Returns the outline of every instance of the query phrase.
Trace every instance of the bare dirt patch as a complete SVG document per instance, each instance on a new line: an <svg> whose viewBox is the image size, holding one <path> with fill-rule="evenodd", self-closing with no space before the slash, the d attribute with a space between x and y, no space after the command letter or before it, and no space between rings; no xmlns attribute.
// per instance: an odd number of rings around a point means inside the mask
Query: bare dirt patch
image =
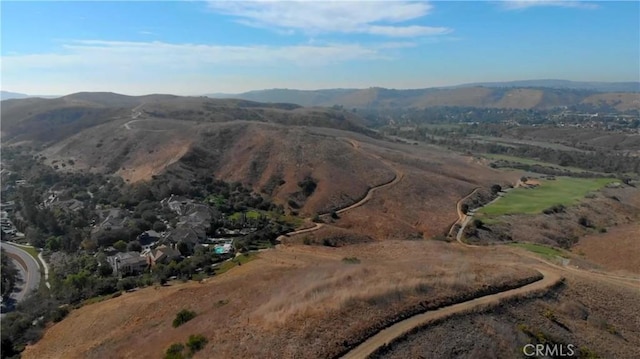
<svg viewBox="0 0 640 359"><path fill-rule="evenodd" d="M570 250L587 260L597 264L610 271L627 271L633 273L640 273L640 224L636 223L611 228L605 233L598 233L590 234L580 239L579 243Z"/></svg>

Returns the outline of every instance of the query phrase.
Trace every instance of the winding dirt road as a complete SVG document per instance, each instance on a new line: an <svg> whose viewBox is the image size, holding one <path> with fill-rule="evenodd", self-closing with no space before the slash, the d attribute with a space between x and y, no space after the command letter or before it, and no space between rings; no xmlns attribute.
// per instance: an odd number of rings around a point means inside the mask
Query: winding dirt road
<svg viewBox="0 0 640 359"><path fill-rule="evenodd" d="M404 177L404 173L388 161L377 155L366 152L362 150L358 141L351 139L344 139L354 147L354 149L366 155L374 158L382 162L394 172L394 177L391 181L369 188L364 197L358 201L346 207L335 211L337 214L341 214L359 207L368 202L372 197L375 192L394 185L400 182ZM316 223L313 227L290 232L284 235L284 236L288 237L311 232L318 230L324 226L320 223ZM329 214L329 212L320 214L320 216ZM283 236L279 236L277 240L281 240Z"/></svg>
<svg viewBox="0 0 640 359"><path fill-rule="evenodd" d="M460 243L460 239L462 231L470 219L468 215L462 211L462 205L464 201L472 196L479 191L482 187L476 187L473 191L456 202L456 209L458 216L458 220L451 226L449 231L449 235L451 235L456 225L460 225L461 226L456 236L456 238Z"/></svg>
<svg viewBox="0 0 640 359"><path fill-rule="evenodd" d="M537 261L541 263L533 268L543 275L543 279L521 287L478 298L413 316L380 331L344 355L343 359L357 358L358 359L367 358L381 347L389 344L413 330L419 328L439 319L444 319L456 314L468 312L480 307L498 305L502 300L548 290L562 280L562 273L570 273L584 278L640 290L640 279L606 274L557 265L523 249L504 247L517 254ZM483 247L462 242L462 236L463 230L473 217L462 212L461 205L468 198L476 193L481 188L476 188L469 194L458 201L456 206L459 218L448 233L452 233L456 223L461 225L456 237L458 243L466 247L473 248Z"/></svg>
<svg viewBox="0 0 640 359"><path fill-rule="evenodd" d="M379 348L406 334L412 330L426 325L436 320L443 319L455 314L468 312L479 307L495 305L499 304L502 300L535 292L546 290L555 285L563 278L556 273L542 268L535 268L543 275L543 279L537 281L524 286L490 295L480 297L470 300L413 316L397 323L379 332L365 341L342 357L344 359L358 359L367 358Z"/></svg>
<svg viewBox="0 0 640 359"><path fill-rule="evenodd" d="M391 181L370 188L364 197L359 201L353 204L341 209L336 211L336 213L341 214L348 211L359 207L363 205L371 199L373 195L373 193L380 190L394 185L398 183L402 180L404 176L404 172L395 167L393 164L379 156L374 154L368 153L362 150L359 142L355 140L351 139L346 139L354 148L356 150L370 157L372 157L382 162L383 163L394 172L394 177Z"/></svg>
<svg viewBox="0 0 640 359"><path fill-rule="evenodd" d="M524 249L507 246L502 246L509 251L518 255L532 259L557 271L573 274L583 278L605 282L611 284L637 289L640 289L640 278L634 277L628 277L615 275L589 270L584 270L570 266L562 266L547 260L539 256ZM457 242L465 247L472 248L487 247L485 246L468 244L461 239L465 228L474 216L468 215L462 212L461 207L462 202L474 194L480 188L476 188L475 190L457 202L457 209L459 220L451 227L450 234L457 223L461 225L456 237ZM485 206L495 202L508 192L508 190L503 192L496 198L483 206ZM516 188L520 183L519 181Z"/></svg>

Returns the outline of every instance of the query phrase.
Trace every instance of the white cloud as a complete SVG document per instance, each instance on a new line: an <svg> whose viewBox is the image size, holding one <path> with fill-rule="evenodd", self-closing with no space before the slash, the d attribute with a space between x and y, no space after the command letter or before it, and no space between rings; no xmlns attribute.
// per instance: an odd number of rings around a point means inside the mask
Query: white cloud
<svg viewBox="0 0 640 359"><path fill-rule="evenodd" d="M85 40L71 42L63 45L64 53L53 53L6 56L2 56L3 71L9 72L16 68L21 69L29 68L38 69L58 69L66 67L98 67L107 66L111 68L126 67L141 67L159 65L175 68L191 66L196 67L204 67L212 65L231 65L260 66L286 63L302 66L318 66L358 59L380 59L386 57L378 50L384 47L385 43L374 46L366 47L356 44L327 44L317 45L311 44L284 46L242 46L220 45L176 44L161 42L141 42Z"/></svg>
<svg viewBox="0 0 640 359"><path fill-rule="evenodd" d="M408 37L437 35L449 33L451 29L439 26L434 27L417 25L399 25L405 22L423 17L429 14L432 9L431 4L425 1L418 2L396 1L254 1L231 1L221 0L209 2L209 8L215 12L234 17L238 23L250 26L273 29L277 31L299 31L310 34L327 33L358 33L396 37Z"/></svg>
<svg viewBox="0 0 640 359"><path fill-rule="evenodd" d="M593 3L589 1L558 0L517 0L513 1L501 1L501 6L508 10L520 10L535 7L559 7L572 8L593 9L598 8L598 4Z"/></svg>
<svg viewBox="0 0 640 359"><path fill-rule="evenodd" d="M80 91L95 91L104 90L138 94L162 91L174 93L189 94L210 92L213 87L225 91L246 90L247 81L238 78L260 78L264 75L270 78L265 83L272 82L274 78L291 74L314 74L349 61L370 60L391 60L394 55L389 53L389 49L415 46L408 42L386 42L370 45L316 42L289 46L246 46L179 44L159 42L106 41L99 40L80 40L64 43L58 52L35 54L14 54L1 56L3 89L42 94L56 94ZM223 79L234 78L233 82Z"/></svg>

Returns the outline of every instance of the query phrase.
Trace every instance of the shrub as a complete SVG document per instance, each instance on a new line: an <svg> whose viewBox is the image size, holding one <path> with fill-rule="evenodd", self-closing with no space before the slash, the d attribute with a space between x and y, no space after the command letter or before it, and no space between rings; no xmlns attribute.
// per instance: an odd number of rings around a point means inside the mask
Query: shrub
<svg viewBox="0 0 640 359"><path fill-rule="evenodd" d="M593 226L592 222L586 217L582 216L581 216L578 221L578 223L582 226L587 227L589 228Z"/></svg>
<svg viewBox="0 0 640 359"><path fill-rule="evenodd" d="M298 185L302 190L303 194L307 197L309 197L315 190L317 186L316 180L308 176L306 177L305 177L303 181L299 182Z"/></svg>
<svg viewBox="0 0 640 359"><path fill-rule="evenodd" d="M196 316L196 312L192 311L185 309L184 309L177 313L176 317L173 321L173 327L177 327L187 322L192 319Z"/></svg>
<svg viewBox="0 0 640 359"><path fill-rule="evenodd" d="M119 281L117 285L117 289L122 291L123 290L125 291L133 289L137 287L137 281L135 278L127 277L129 278L124 278Z"/></svg>
<svg viewBox="0 0 640 359"><path fill-rule="evenodd" d="M360 262L360 260L356 257L346 257L341 260L344 262L350 264L359 264Z"/></svg>
<svg viewBox="0 0 640 359"><path fill-rule="evenodd" d="M579 355L580 358L595 359L600 358L597 353L587 347L580 347L579 350L580 354Z"/></svg>
<svg viewBox="0 0 640 359"><path fill-rule="evenodd" d="M548 319L555 322L556 318L553 310L549 309L548 309L544 312L544 316Z"/></svg>
<svg viewBox="0 0 640 359"><path fill-rule="evenodd" d="M439 234L435 236L434 235L433 240L448 242L450 241L448 237L446 235L442 234Z"/></svg>
<svg viewBox="0 0 640 359"><path fill-rule="evenodd" d="M174 343L166 350L164 358L167 359L180 359L184 358L183 352L184 348L184 345L180 343Z"/></svg>
<svg viewBox="0 0 640 359"><path fill-rule="evenodd" d="M324 238L322 243L324 246L333 247L337 247L336 243L332 240L328 238Z"/></svg>
<svg viewBox="0 0 640 359"><path fill-rule="evenodd" d="M208 341L203 335L190 335L188 340L186 344L189 349L190 353L192 354L204 348Z"/></svg>
<svg viewBox="0 0 640 359"><path fill-rule="evenodd" d="M543 211L544 215L545 214L564 213L566 208L565 207L565 206L561 204L558 204L544 210Z"/></svg>
<svg viewBox="0 0 640 359"><path fill-rule="evenodd" d="M61 306L52 311L50 319L55 323L59 322L67 316L69 312L69 308L66 306Z"/></svg>

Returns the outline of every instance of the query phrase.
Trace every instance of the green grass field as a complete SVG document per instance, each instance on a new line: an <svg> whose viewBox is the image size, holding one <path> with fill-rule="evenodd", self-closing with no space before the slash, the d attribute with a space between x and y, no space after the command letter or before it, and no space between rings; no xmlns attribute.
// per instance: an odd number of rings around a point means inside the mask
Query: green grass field
<svg viewBox="0 0 640 359"><path fill-rule="evenodd" d="M567 258L566 254L560 250L552 247L537 244L529 243L512 243L511 246L522 248L532 252L540 255L548 259L554 259L560 257Z"/></svg>
<svg viewBox="0 0 640 359"><path fill-rule="evenodd" d="M609 178L600 178L590 179L563 177L559 177L555 180L541 180L541 183L538 187L529 189L523 188L517 188L510 191L502 198L491 204L480 209L477 213L479 218L488 217L488 218L511 214L533 214L540 213L545 209L557 204L569 206L577 203L589 193L600 189L609 183L615 181L615 179Z"/></svg>

